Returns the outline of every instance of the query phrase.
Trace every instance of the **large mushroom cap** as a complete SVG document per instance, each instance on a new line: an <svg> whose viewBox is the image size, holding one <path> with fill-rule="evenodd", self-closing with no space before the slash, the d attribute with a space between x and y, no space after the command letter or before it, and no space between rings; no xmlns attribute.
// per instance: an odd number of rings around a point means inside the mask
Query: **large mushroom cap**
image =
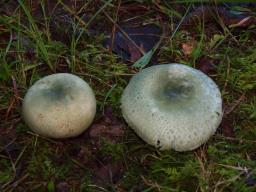
<svg viewBox="0 0 256 192"><path fill-rule="evenodd" d="M123 115L129 126L144 140L149 144L153 145L162 150L169 149L173 149L179 151L186 151L195 149L208 140L210 136L214 134L222 119L222 101L220 92L213 80L201 72L197 70L187 66L179 64L167 64L149 67L143 70L134 76L130 81L128 85L125 89L121 99L121 106Z"/></svg>
<svg viewBox="0 0 256 192"><path fill-rule="evenodd" d="M54 138L64 138L77 136L85 130L92 122L96 112L96 102L94 94L92 90L86 82L80 78L74 75L66 73L60 73L47 76L37 81L28 91L23 101L22 112L23 117L26 123L32 130L41 135Z"/></svg>

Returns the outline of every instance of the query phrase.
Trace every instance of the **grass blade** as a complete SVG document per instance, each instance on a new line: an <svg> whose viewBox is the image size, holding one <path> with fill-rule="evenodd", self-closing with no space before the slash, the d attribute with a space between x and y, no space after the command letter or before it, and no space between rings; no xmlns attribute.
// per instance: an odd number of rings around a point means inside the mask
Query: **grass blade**
<svg viewBox="0 0 256 192"><path fill-rule="evenodd" d="M45 46L44 42L37 26L32 16L27 8L23 2L24 1L18 0L18 2L22 8L27 17L30 24L32 28L32 36L34 39L39 50L39 51L49 67L50 67L51 70L54 70L54 68L50 61L47 49Z"/></svg>

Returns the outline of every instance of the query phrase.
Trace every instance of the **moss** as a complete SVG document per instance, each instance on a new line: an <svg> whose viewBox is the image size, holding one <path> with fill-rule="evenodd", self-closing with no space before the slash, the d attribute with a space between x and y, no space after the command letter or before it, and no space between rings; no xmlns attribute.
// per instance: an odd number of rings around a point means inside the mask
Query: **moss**
<svg viewBox="0 0 256 192"><path fill-rule="evenodd" d="M120 98L124 88L133 74L138 72L101 45L106 35L102 33L96 34L94 30L99 28L103 22L107 29L112 28L113 24L108 22L103 12L99 12L95 19L88 28L84 28L77 18L80 14L71 17L72 22L68 26L75 26L74 30L65 26L61 26L64 33L60 39L66 38L64 42L54 40L54 28L49 27L49 22L59 21L52 17L39 17L40 21L35 17L25 14L25 10L30 11L29 7L19 7L11 15L5 14L0 14L0 34L1 38L0 53L0 142L0 177L0 191L37 191L58 190L58 184L62 182L66 183L69 191L91 191L108 190L93 180L93 171L83 160L78 157L81 148L85 148L92 152L91 162L97 152L111 157L116 161L121 161L124 165L124 172L121 179L116 183L111 184L110 191L161 191L165 192L182 191L216 191L220 192L237 191L254 192L256 180L256 145L255 141L256 133L255 108L256 104L255 87L256 60L255 49L255 25L248 28L223 28L215 22L202 24L185 28L178 28L175 34L165 37L157 54L158 63L168 63L172 62L183 63L192 67L196 67L202 55L213 60L214 72L210 75L220 87L224 101L224 107L227 114L224 119L231 118L233 121L227 125L234 133L233 139L221 133L225 127L221 125L218 132L209 142L193 152L179 153L172 151L161 152L154 148L147 145L127 127L127 131L122 142L117 144L105 142L99 150L94 148L86 133L77 138L64 140L53 140L36 136L30 133L28 127L21 121L20 108L21 100L30 86L37 80L47 75L57 72L73 72L89 82L96 94L98 107L97 116L101 115L105 106L112 106L115 115L121 118ZM175 10L177 5L166 1L157 4L150 1L140 1L145 4L135 4L139 9L143 7L151 8L145 15L141 14L135 18L148 21L157 16L165 18L167 28L173 29L183 16ZM104 7L104 12L119 20L134 18L135 14L125 11L125 19L123 15L126 4L122 4L118 12L118 1L113 1L108 6ZM102 7L103 1L96 5L93 1L88 1L83 10L91 17ZM197 43L190 55L185 55L182 49L182 44L190 43L193 39ZM11 146L12 141L22 149L13 152ZM13 165L16 161L17 178L15 178ZM162 21L155 21L159 27ZM7 1L3 7L10 6ZM203 64L208 66L208 59ZM135 6L132 2L128 6ZM181 9L183 4L178 4ZM64 32L69 29L69 34ZM21 23L24 19L27 23ZM78 40L79 34L83 34ZM11 103L15 97L15 103ZM64 5L60 4L61 10Z"/></svg>

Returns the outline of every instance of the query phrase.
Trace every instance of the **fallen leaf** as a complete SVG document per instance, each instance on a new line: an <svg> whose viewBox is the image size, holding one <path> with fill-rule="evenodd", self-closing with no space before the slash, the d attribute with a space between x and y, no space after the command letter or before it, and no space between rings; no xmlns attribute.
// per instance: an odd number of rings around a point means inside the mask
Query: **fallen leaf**
<svg viewBox="0 0 256 192"><path fill-rule="evenodd" d="M142 55L142 52L147 52L151 50L157 43L160 40L161 32L160 28L155 25L151 24L147 24L149 25L141 26L135 26L137 27L129 26L130 27L121 26L123 33L121 31L117 31L114 35L113 45L113 49L112 50L123 59L126 61L134 62L139 59ZM104 40L103 45L109 49L112 45L112 38L108 38ZM129 36L129 39L126 37Z"/></svg>
<svg viewBox="0 0 256 192"><path fill-rule="evenodd" d="M97 167L94 167L93 169L95 176L94 180L95 180L96 183L103 185L107 183L114 183L114 184L118 182L121 178L123 174L123 166L121 162L114 162L116 163L111 163Z"/></svg>
<svg viewBox="0 0 256 192"><path fill-rule="evenodd" d="M245 8L247 7L248 9L243 9L247 11L242 10L238 11L233 11L232 9L235 5L230 3L230 4L227 3L228 6L218 5L220 6L211 6L209 5L205 6L200 6L196 7L193 11L191 11L189 15L184 19L183 26L196 26L200 21L209 22L215 22L214 17L215 19L214 14L218 18L222 19L223 24L229 27L248 27L254 24L256 24L256 19L254 15L253 16L252 11L248 11L249 8L254 7L256 7L256 3L240 3L240 6Z"/></svg>
<svg viewBox="0 0 256 192"><path fill-rule="evenodd" d="M89 162L90 158L92 155L92 151L91 151L87 148L83 148L85 147L81 148L80 149L77 155L78 160L84 164L85 164Z"/></svg>
<svg viewBox="0 0 256 192"><path fill-rule="evenodd" d="M59 192L68 192L69 190L69 186L67 182L63 181L61 182L59 182L56 187L56 191Z"/></svg>
<svg viewBox="0 0 256 192"><path fill-rule="evenodd" d="M197 69L205 73L206 74L211 74L215 72L216 70L216 64L213 62L217 62L215 61L211 58L206 56L201 56L203 57L199 58L197 63L196 66Z"/></svg>
<svg viewBox="0 0 256 192"><path fill-rule="evenodd" d="M191 40L185 43L182 43L182 49L183 53L187 56L191 55L193 51L196 47L196 41L195 40Z"/></svg>
<svg viewBox="0 0 256 192"><path fill-rule="evenodd" d="M224 118L223 119L220 126L220 130L222 134L226 137L234 138L235 137L234 124L234 117L230 116L228 116Z"/></svg>
<svg viewBox="0 0 256 192"><path fill-rule="evenodd" d="M132 62L138 60L142 55L143 54L139 51L137 49L132 43L128 43L128 49L130 53L130 59ZM142 44L139 46L142 51L145 52L143 45Z"/></svg>
<svg viewBox="0 0 256 192"><path fill-rule="evenodd" d="M124 126L122 122L117 118L114 116L113 116L111 108L105 110L105 115L98 119L97 122L92 125L89 130L89 135L93 143L97 146L99 146L101 138L105 138L112 142L112 143L116 143L119 142L124 134Z"/></svg>
<svg viewBox="0 0 256 192"><path fill-rule="evenodd" d="M89 132L90 137L95 144L98 145L100 144L100 139L102 138L106 138L110 140L111 142L116 143L119 141L124 134L124 132L123 125L112 125L107 123L106 119L101 122L96 124L94 124L92 125Z"/></svg>

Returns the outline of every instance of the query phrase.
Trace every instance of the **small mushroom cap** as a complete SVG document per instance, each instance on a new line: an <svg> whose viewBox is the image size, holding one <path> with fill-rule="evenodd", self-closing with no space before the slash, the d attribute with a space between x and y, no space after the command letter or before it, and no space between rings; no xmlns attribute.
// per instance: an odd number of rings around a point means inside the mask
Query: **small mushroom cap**
<svg viewBox="0 0 256 192"><path fill-rule="evenodd" d="M214 81L203 73L193 68L180 64L166 64L149 67L143 70L133 77L124 91L121 100L121 105L123 116L131 128L145 141L149 144L153 145L161 150L173 149L177 151L186 151L195 149L208 140L210 136L214 134L222 119L222 101L220 92Z"/></svg>
<svg viewBox="0 0 256 192"><path fill-rule="evenodd" d="M77 136L87 129L92 122L96 112L96 102L94 94L91 88L84 80L77 76L66 73L59 73L57 74L49 75L37 81L27 92L23 101L22 112L23 118L27 125L35 132L46 137L57 138L65 138Z"/></svg>

